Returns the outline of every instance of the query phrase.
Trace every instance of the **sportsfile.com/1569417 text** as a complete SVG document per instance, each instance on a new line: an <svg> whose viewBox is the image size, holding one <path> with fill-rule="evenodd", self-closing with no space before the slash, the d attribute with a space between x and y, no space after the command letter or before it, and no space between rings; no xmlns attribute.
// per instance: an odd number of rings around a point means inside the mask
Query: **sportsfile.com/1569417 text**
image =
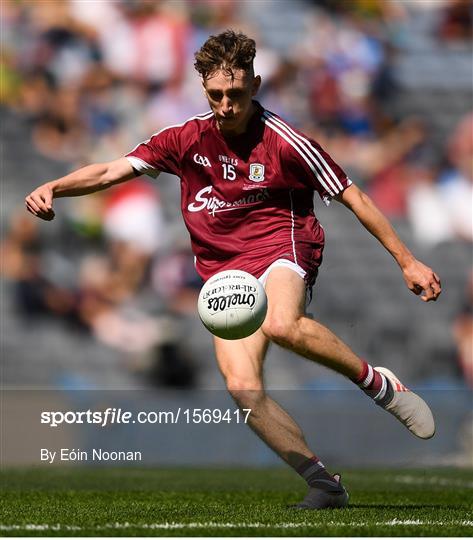
<svg viewBox="0 0 473 540"><path fill-rule="evenodd" d="M68 411L41 411L41 423L53 427L57 427L63 424L92 424L102 427L114 424L194 424L247 423L252 409L188 408L179 408L174 410L158 411L141 411L137 412L127 411L120 408L108 408L104 410Z"/></svg>

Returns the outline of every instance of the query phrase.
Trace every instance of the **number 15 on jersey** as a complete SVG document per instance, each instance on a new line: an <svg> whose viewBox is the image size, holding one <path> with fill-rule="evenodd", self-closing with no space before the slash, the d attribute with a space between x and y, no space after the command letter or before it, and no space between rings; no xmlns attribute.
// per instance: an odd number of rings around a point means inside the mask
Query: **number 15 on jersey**
<svg viewBox="0 0 473 540"><path fill-rule="evenodd" d="M235 170L234 165L225 163L222 163L223 173L223 178L226 180L234 181L236 178L236 174Z"/></svg>

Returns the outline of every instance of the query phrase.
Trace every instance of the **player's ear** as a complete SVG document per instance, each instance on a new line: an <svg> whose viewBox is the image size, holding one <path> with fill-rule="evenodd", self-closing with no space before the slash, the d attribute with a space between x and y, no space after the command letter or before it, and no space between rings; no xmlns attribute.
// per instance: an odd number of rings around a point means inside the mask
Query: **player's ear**
<svg viewBox="0 0 473 540"><path fill-rule="evenodd" d="M255 76L253 80L252 91L252 96L254 96L258 93L261 83L261 76L257 75L259 76Z"/></svg>

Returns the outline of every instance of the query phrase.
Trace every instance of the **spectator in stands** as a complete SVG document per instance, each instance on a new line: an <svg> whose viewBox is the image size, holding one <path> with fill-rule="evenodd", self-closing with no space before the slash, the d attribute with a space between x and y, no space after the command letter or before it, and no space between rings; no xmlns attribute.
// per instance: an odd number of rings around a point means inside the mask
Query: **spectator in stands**
<svg viewBox="0 0 473 540"><path fill-rule="evenodd" d="M473 14L470 0L448 0L446 4L442 9L440 20L437 31L438 36L443 40L448 42L469 41L473 40Z"/></svg>
<svg viewBox="0 0 473 540"><path fill-rule="evenodd" d="M441 177L439 187L440 195L448 213L454 237L473 242L473 127L473 112L467 115L459 122L449 141L448 148L448 156L451 166Z"/></svg>
<svg viewBox="0 0 473 540"><path fill-rule="evenodd" d="M0 246L1 275L14 285L16 307L19 313L26 318L50 316L54 316L74 322L76 321L76 313L77 299L74 291L65 286L55 278L54 272L51 272L46 261L46 254L45 245L41 240L36 224L24 218L22 208L11 217L7 233Z"/></svg>
<svg viewBox="0 0 473 540"><path fill-rule="evenodd" d="M409 186L412 180L410 165L410 158L413 152L425 142L425 129L422 122L414 118L407 118L397 125L392 126L375 139L359 139L352 145L348 159L352 160L353 165L362 177L367 179L367 191L381 210L391 218L404 219L407 214L407 197Z"/></svg>
<svg viewBox="0 0 473 540"><path fill-rule="evenodd" d="M146 257L152 257L165 245L167 237L160 197L156 187L141 179L137 179L133 182L119 185L107 194L105 201L103 220L104 233L107 239L112 242L120 242L132 246L134 250Z"/></svg>
<svg viewBox="0 0 473 540"><path fill-rule="evenodd" d="M421 167L418 163L412 178L408 192L408 199L409 217L414 233L420 241L426 244L434 245L441 242L459 239L469 242L473 242L473 112L463 118L453 132L448 143L445 159L447 166L441 171L431 167Z"/></svg>
<svg viewBox="0 0 473 540"><path fill-rule="evenodd" d="M458 355L458 359L465 381L469 388L473 389L473 269L468 280L464 302L460 310L455 319L453 327L453 333L456 345Z"/></svg>
<svg viewBox="0 0 473 540"><path fill-rule="evenodd" d="M457 351L458 360L463 377L469 391L473 390L473 269L469 276L464 301L454 321L452 329ZM459 431L459 441L460 451L453 456L454 464L459 465L464 465L469 467L473 461L473 413L470 407L466 412L465 418Z"/></svg>
<svg viewBox="0 0 473 540"><path fill-rule="evenodd" d="M177 316L188 316L195 317L198 295L202 285L202 281L195 271L194 264L194 258L188 244L187 238L181 238L176 241L176 246L162 256L157 258L153 265L151 277L153 288L159 297L165 304L167 311Z"/></svg>
<svg viewBox="0 0 473 540"><path fill-rule="evenodd" d="M106 8L108 24L103 24L103 20L95 15L95 4L80 2L73 2L72 7L73 14L94 27L97 34L105 66L118 77L139 80L157 86L173 81L182 81L186 57L186 46L190 29L186 11L181 9L177 3L151 2L144 0L136 0L132 2L108 2Z"/></svg>
<svg viewBox="0 0 473 540"><path fill-rule="evenodd" d="M413 163L410 168L411 176L411 181L408 186L407 199L408 218L415 238L421 243L427 246L434 246L440 243L452 240L454 236L448 213L445 207L445 204L440 195L438 184L438 169L427 163Z"/></svg>
<svg viewBox="0 0 473 540"><path fill-rule="evenodd" d="M77 88L59 88L51 92L48 108L41 113L34 126L32 136L35 147L41 154L51 159L69 162L82 159L85 153L88 135L79 110L79 102L80 96Z"/></svg>

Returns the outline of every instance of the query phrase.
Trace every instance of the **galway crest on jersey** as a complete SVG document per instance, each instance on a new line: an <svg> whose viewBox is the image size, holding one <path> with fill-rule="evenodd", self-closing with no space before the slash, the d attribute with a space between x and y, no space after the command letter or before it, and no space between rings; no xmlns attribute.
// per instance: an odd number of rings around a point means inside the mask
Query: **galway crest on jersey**
<svg viewBox="0 0 473 540"><path fill-rule="evenodd" d="M249 179L255 182L260 182L264 181L264 172L265 168L264 165L257 163L253 163L251 164L250 165L250 170Z"/></svg>

